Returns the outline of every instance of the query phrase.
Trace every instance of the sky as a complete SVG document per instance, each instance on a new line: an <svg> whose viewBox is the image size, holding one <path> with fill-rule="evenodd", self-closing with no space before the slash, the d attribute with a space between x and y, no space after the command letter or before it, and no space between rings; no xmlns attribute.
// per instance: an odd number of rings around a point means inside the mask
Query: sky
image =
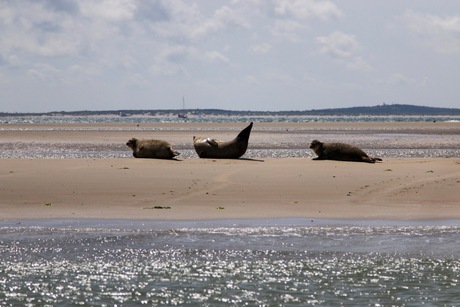
<svg viewBox="0 0 460 307"><path fill-rule="evenodd" d="M0 0L0 112L32 112L139 109L182 109L184 100L186 109L216 108L230 110L258 110L262 111L303 110L388 104L408 104L460 108L460 0L390 0L380 1L358 0L335 1L323 0L103 0Z"/></svg>

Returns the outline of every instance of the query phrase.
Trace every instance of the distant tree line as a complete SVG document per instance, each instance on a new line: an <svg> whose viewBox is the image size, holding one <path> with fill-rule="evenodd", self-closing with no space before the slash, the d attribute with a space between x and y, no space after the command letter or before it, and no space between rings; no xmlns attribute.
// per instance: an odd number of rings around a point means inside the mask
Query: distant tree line
<svg viewBox="0 0 460 307"><path fill-rule="evenodd" d="M217 109L191 109L179 110L175 109L157 110L116 110L94 111L85 110L81 111L58 111L42 113L14 113L0 112L0 116L79 116L112 115L117 116L152 115L150 116L161 115L176 115L180 113L184 113L196 115L235 116L306 116L310 115L325 116L356 116L360 115L377 116L395 115L404 116L416 115L420 116L425 115L437 115L441 116L448 115L460 115L460 109L456 108L449 108L431 107L401 104L382 104L384 105L341 108L319 109L320 110L287 111L240 111Z"/></svg>

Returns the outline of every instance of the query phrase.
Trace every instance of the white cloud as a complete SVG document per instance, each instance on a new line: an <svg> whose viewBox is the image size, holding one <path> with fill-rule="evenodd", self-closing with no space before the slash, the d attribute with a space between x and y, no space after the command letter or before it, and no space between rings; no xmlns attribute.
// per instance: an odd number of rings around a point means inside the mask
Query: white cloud
<svg viewBox="0 0 460 307"><path fill-rule="evenodd" d="M150 71L153 74L157 76L163 76L170 77L175 76L181 74L185 74L185 72L183 68L179 65L174 63L166 62L158 62L151 66Z"/></svg>
<svg viewBox="0 0 460 307"><path fill-rule="evenodd" d="M212 63L222 63L226 64L230 63L230 60L224 55L223 54L216 51L209 51L205 53L205 56L206 60Z"/></svg>
<svg viewBox="0 0 460 307"><path fill-rule="evenodd" d="M35 3L19 3L17 7L3 5L0 9L0 15L6 18L1 20L0 34L2 37L2 41L0 45L0 50L6 54L11 54L24 52L40 56L49 57L72 55L76 55L80 48L79 41L75 39L73 30L74 23L69 15L57 12L46 9L40 2Z"/></svg>
<svg viewBox="0 0 460 307"><path fill-rule="evenodd" d="M253 53L258 54L265 54L269 52L272 48L272 45L268 43L259 43L261 44L253 45L251 49Z"/></svg>
<svg viewBox="0 0 460 307"><path fill-rule="evenodd" d="M347 63L347 67L353 70L364 71L371 71L372 69L372 67L362 58L358 56L357 56Z"/></svg>
<svg viewBox="0 0 460 307"><path fill-rule="evenodd" d="M215 11L214 15L209 18L203 18L195 23L189 24L187 33L190 33L191 38L201 38L206 36L210 34L216 33L222 30L228 29L234 27L249 28L249 24L242 19L234 10L226 6L225 6Z"/></svg>
<svg viewBox="0 0 460 307"><path fill-rule="evenodd" d="M329 1L317 0L280 0L275 2L275 12L277 15L284 16L293 17L301 19L313 18L317 18L325 20L328 20L332 18L337 18L342 16L342 12L338 8L336 5Z"/></svg>
<svg viewBox="0 0 460 307"><path fill-rule="evenodd" d="M189 47L182 45L177 45L173 46L165 46L161 47L150 70L154 75L161 76L168 76L181 75L185 76L189 75L188 68L189 63L196 61L209 64L230 64L230 59L222 53L217 51L200 51L194 47Z"/></svg>
<svg viewBox="0 0 460 307"><path fill-rule="evenodd" d="M183 45L176 45L172 46L167 46L162 49L157 58L161 61L176 62L174 63L182 62L188 57L191 52L191 49Z"/></svg>
<svg viewBox="0 0 460 307"><path fill-rule="evenodd" d="M250 27L249 23L230 7L224 6L217 9L209 16L204 15L196 4L182 1L166 1L164 8L168 12L169 20L166 22L161 22L149 24L150 31L159 37L168 39L185 40L195 42L207 37L226 30L238 28L242 28L246 29Z"/></svg>
<svg viewBox="0 0 460 307"><path fill-rule="evenodd" d="M140 74L138 73L133 73L126 77L124 81L124 85L131 88L140 89L145 89L143 90L150 88L150 81Z"/></svg>
<svg viewBox="0 0 460 307"><path fill-rule="evenodd" d="M356 54L360 50L361 46L357 39L352 35L347 34L339 31L335 31L327 36L316 37L316 41L320 48L320 53L325 54L340 62L341 63L345 63L346 67L354 70L365 71L369 71L373 68L362 58Z"/></svg>
<svg viewBox="0 0 460 307"><path fill-rule="evenodd" d="M11 7L6 5L6 3L0 3L0 20L3 24L8 25L12 24L14 22L15 16L15 10Z"/></svg>
<svg viewBox="0 0 460 307"><path fill-rule="evenodd" d="M67 70L70 76L74 77L75 78L82 78L87 80L92 78L101 76L102 72L100 68L93 64L84 63L86 64L72 64Z"/></svg>
<svg viewBox="0 0 460 307"><path fill-rule="evenodd" d="M33 79L42 82L48 86L55 86L64 84L65 82L62 71L61 71L50 65L43 63L38 63L40 64L35 64L32 68L27 71L27 75Z"/></svg>
<svg viewBox="0 0 460 307"><path fill-rule="evenodd" d="M401 87L408 86L422 87L426 85L428 81L427 77L420 80L418 80L415 78L409 77L403 74L398 72L399 73L394 73L389 76L387 81L390 85L401 86Z"/></svg>
<svg viewBox="0 0 460 307"><path fill-rule="evenodd" d="M256 76L247 74L243 78L243 82L249 85L258 85L260 84L259 80Z"/></svg>
<svg viewBox="0 0 460 307"><path fill-rule="evenodd" d="M421 37L427 45L439 52L444 53L460 53L460 15L448 17L442 17L430 14L424 14L412 12L407 12L404 18L409 29Z"/></svg>
<svg viewBox="0 0 460 307"><path fill-rule="evenodd" d="M231 2L234 4L239 4L255 6L260 6L266 3L266 0L232 0Z"/></svg>
<svg viewBox="0 0 460 307"><path fill-rule="evenodd" d="M303 41L303 37L301 34L302 30L305 30L307 27L303 24L297 21L291 20L276 20L273 27L272 32L272 36L284 38L291 42L296 43Z"/></svg>
<svg viewBox="0 0 460 307"><path fill-rule="evenodd" d="M14 54L10 54L6 57L2 56L1 52L0 55L0 68L1 66L16 67L20 67L22 64L21 60L18 56Z"/></svg>
<svg viewBox="0 0 460 307"><path fill-rule="evenodd" d="M358 48L359 44L355 37L351 35L338 31L337 31L325 36L317 37L316 41L320 47L320 52L331 56L335 58L347 58L351 57Z"/></svg>
<svg viewBox="0 0 460 307"><path fill-rule="evenodd" d="M192 47L187 47L183 45L175 45L173 46L168 45L160 47L157 51L157 55L155 56L154 63L150 69L151 72L156 75L171 76L183 73L185 73L183 66L184 62L193 55L194 51Z"/></svg>
<svg viewBox="0 0 460 307"><path fill-rule="evenodd" d="M114 22L127 21L133 19L135 13L137 9L135 2L130 0L106 0L102 1L80 1L80 8L83 15L87 17L98 18L102 18L109 21Z"/></svg>

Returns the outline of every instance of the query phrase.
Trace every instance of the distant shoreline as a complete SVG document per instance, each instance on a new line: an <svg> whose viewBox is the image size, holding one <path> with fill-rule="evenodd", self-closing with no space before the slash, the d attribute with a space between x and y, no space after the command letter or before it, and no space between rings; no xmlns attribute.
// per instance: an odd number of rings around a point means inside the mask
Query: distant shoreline
<svg viewBox="0 0 460 307"><path fill-rule="evenodd" d="M101 116L105 115L116 116L134 116L145 115L152 116L171 115L176 116L180 114L195 115L234 116L367 116L443 116L460 116L460 108L451 108L433 107L399 104L384 104L375 106L361 106L357 107L304 110L278 111L264 111L209 109L180 109L129 110L106 110L92 111L88 110L74 111L29 112L0 112L0 117L15 116L88 116L92 115Z"/></svg>

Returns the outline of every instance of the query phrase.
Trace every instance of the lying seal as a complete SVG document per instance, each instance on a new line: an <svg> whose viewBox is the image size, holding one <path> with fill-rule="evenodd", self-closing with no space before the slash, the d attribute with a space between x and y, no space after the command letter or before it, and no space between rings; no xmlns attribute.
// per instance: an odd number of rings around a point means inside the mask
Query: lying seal
<svg viewBox="0 0 460 307"><path fill-rule="evenodd" d="M172 146L168 142L160 140L139 140L135 138L132 138L125 144L133 150L133 156L137 158L148 158L167 159L171 159L180 154L179 152L173 150Z"/></svg>
<svg viewBox="0 0 460 307"><path fill-rule="evenodd" d="M347 144L343 143L323 143L317 140L311 142L310 148L319 156L312 160L332 160L351 161L373 163L377 161L383 161L379 158L372 158L367 155L364 151L359 148L352 145Z"/></svg>
<svg viewBox="0 0 460 307"><path fill-rule="evenodd" d="M193 141L194 147L197 153L200 158L212 158L235 159L239 158L246 153L248 145L249 138L253 123L251 122L248 126L239 133L236 138L230 141L225 142L214 139L208 138L204 138L197 136L193 136Z"/></svg>

